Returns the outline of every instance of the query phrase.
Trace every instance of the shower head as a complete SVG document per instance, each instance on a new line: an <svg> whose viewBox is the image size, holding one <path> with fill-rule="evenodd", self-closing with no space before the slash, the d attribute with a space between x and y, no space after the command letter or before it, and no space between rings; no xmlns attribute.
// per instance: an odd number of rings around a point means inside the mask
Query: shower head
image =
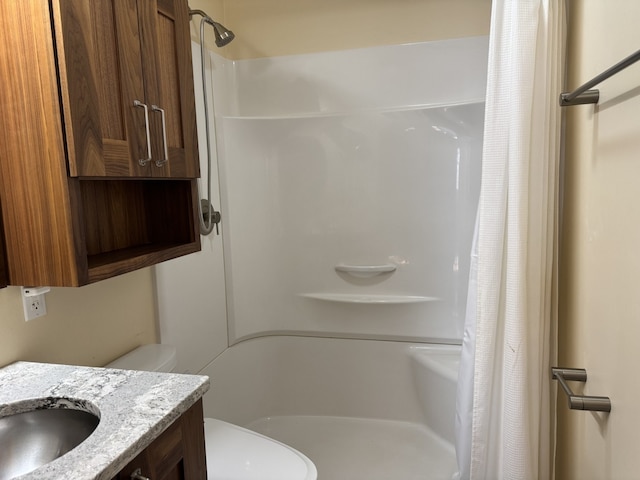
<svg viewBox="0 0 640 480"><path fill-rule="evenodd" d="M218 47L222 47L226 45L232 41L235 37L234 33L228 29L218 22L212 21L212 25L215 33L214 32L215 38L215 42Z"/></svg>
<svg viewBox="0 0 640 480"><path fill-rule="evenodd" d="M191 17L194 15L200 15L202 18L201 22L204 22L209 24L213 27L214 31L215 43L218 47L222 47L230 43L235 37L234 33L228 29L218 22L215 21L210 17L202 10L189 10L189 16Z"/></svg>

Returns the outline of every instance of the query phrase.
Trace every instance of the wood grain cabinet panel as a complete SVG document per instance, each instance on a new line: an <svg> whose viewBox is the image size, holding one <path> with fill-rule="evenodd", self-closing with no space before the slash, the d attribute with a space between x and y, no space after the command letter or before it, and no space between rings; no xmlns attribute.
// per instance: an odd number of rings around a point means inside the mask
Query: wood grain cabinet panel
<svg viewBox="0 0 640 480"><path fill-rule="evenodd" d="M194 178L199 176L193 83L192 75L188 9L185 1L121 0L60 0L52 3L59 61L62 100L69 147L69 170L71 176L98 176L121 177L125 176Z"/></svg>
<svg viewBox="0 0 640 480"><path fill-rule="evenodd" d="M118 1L104 0L63 0L52 3L57 53L59 62L61 93L69 155L69 172L71 176L152 176L151 161L142 167L137 159L145 158L145 118L141 109L134 107L134 100L145 101L145 95L142 74L143 69L135 0Z"/></svg>
<svg viewBox="0 0 640 480"><path fill-rule="evenodd" d="M197 145L187 2L183 0L30 0L22 2L0 2L0 112L0 201L7 253L6 269L10 285L80 286L200 250L197 216ZM135 100L148 106L148 111L134 105ZM164 130L161 114L151 106L164 109ZM166 144L169 162L163 162Z"/></svg>

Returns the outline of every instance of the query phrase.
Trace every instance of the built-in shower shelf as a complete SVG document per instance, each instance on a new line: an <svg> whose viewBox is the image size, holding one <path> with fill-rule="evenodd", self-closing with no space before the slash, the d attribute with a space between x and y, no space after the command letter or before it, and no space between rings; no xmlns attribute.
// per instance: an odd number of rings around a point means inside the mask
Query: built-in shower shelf
<svg viewBox="0 0 640 480"><path fill-rule="evenodd" d="M352 294L330 293L304 293L306 294L298 294L303 297L329 302L346 303L371 304L404 304L430 302L441 300L436 297L404 295L365 294Z"/></svg>

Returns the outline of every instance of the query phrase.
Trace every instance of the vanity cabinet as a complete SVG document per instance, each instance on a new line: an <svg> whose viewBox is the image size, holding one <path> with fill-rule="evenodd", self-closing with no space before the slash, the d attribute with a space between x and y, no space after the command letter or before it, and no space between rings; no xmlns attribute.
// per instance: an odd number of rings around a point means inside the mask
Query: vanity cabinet
<svg viewBox="0 0 640 480"><path fill-rule="evenodd" d="M17 285L81 286L199 250L197 177L199 170L187 0L31 0L16 2L0 2L0 112L0 201L5 232L9 284Z"/></svg>
<svg viewBox="0 0 640 480"><path fill-rule="evenodd" d="M204 425L202 405L201 399L179 418L141 453L116 475L113 480L131 480L131 478L140 478L131 475L137 472L142 477L155 480L203 480L207 479L206 468L206 458L204 438Z"/></svg>

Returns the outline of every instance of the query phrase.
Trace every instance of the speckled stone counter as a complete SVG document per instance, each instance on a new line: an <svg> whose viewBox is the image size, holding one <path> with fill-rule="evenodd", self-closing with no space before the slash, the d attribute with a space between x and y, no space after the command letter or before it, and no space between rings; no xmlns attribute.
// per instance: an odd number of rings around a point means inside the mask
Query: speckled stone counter
<svg viewBox="0 0 640 480"><path fill-rule="evenodd" d="M209 387L209 378L204 376L131 371L25 362L18 362L0 369L0 417L37 408L53 408L63 406L85 410L98 415L101 419L97 428L83 443L56 460L32 472L16 478L46 480L60 479L71 480L110 479L147 446L176 419L202 397Z"/></svg>

